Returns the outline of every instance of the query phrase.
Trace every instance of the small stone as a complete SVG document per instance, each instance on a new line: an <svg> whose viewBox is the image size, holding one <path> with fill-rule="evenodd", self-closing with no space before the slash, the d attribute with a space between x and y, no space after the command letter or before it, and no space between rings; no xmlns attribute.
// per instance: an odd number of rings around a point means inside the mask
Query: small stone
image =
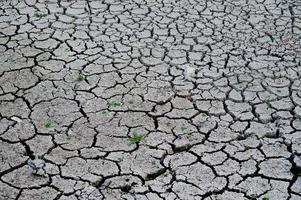
<svg viewBox="0 0 301 200"><path fill-rule="evenodd" d="M185 79L190 81L194 79L196 76L196 69L187 64L188 65L184 65L185 70L184 74L185 72Z"/></svg>
<svg viewBox="0 0 301 200"><path fill-rule="evenodd" d="M10 118L12 119L12 120L17 122L19 123L23 122L21 121L23 120L17 117L14 116Z"/></svg>

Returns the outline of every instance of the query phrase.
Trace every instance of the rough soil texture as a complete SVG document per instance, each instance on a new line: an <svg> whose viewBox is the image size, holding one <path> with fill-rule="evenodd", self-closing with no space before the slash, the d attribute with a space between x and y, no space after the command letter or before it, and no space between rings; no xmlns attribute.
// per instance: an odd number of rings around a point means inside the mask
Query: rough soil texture
<svg viewBox="0 0 301 200"><path fill-rule="evenodd" d="M0 5L0 189L1 200L158 200L262 200L265 196L271 200L301 200L301 2L297 0L59 0L1 0Z"/></svg>

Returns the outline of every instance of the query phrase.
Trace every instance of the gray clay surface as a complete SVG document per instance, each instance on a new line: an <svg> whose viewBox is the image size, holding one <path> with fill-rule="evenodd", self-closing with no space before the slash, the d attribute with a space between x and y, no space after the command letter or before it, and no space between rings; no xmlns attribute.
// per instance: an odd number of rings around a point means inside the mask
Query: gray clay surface
<svg viewBox="0 0 301 200"><path fill-rule="evenodd" d="M207 200L261 200L265 197L271 200L301 200L301 2L297 0L0 0L0 200Z"/></svg>

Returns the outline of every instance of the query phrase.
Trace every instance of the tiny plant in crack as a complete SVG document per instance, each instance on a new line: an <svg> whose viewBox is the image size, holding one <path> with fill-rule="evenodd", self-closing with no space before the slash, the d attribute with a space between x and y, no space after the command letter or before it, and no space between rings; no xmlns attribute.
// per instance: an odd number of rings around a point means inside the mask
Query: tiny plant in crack
<svg viewBox="0 0 301 200"><path fill-rule="evenodd" d="M37 71L37 66L33 66L32 69L32 71L33 73Z"/></svg>
<svg viewBox="0 0 301 200"><path fill-rule="evenodd" d="M156 161L152 160L151 163L152 166L154 167L156 165Z"/></svg>
<svg viewBox="0 0 301 200"><path fill-rule="evenodd" d="M79 81L79 82L84 80L84 75L80 73L79 73L77 77L77 81Z"/></svg>
<svg viewBox="0 0 301 200"><path fill-rule="evenodd" d="M44 127L47 128L51 128L52 127L52 123L49 119L44 123Z"/></svg>
<svg viewBox="0 0 301 200"><path fill-rule="evenodd" d="M35 17L40 18L46 17L48 14L44 13L36 12L34 14Z"/></svg>
<svg viewBox="0 0 301 200"><path fill-rule="evenodd" d="M121 106L121 103L116 101L109 101L111 102L107 102L107 106L110 108L111 108L114 107L112 108L116 107Z"/></svg>
<svg viewBox="0 0 301 200"><path fill-rule="evenodd" d="M183 127L181 127L181 131L184 133L182 134L186 134L187 132L187 128Z"/></svg>
<svg viewBox="0 0 301 200"><path fill-rule="evenodd" d="M268 197L263 197L262 200L270 200L270 198Z"/></svg>
<svg viewBox="0 0 301 200"><path fill-rule="evenodd" d="M130 145L135 144L137 144L145 137L141 134L137 133L133 133L133 135L128 138L128 141Z"/></svg>

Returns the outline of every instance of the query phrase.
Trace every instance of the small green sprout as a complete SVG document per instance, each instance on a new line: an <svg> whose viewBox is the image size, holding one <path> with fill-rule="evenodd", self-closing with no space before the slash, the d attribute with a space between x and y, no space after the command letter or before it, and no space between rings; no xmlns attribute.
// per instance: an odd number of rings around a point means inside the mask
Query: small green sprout
<svg viewBox="0 0 301 200"><path fill-rule="evenodd" d="M268 197L263 197L262 200L270 200L270 198Z"/></svg>
<svg viewBox="0 0 301 200"><path fill-rule="evenodd" d="M47 128L51 128L52 127L52 123L49 119L45 122L44 127Z"/></svg>
<svg viewBox="0 0 301 200"><path fill-rule="evenodd" d="M137 133L133 133L133 135L132 136L128 138L128 141L130 145L139 143L144 137L142 134Z"/></svg>
<svg viewBox="0 0 301 200"><path fill-rule="evenodd" d="M185 135L187 128L183 127L182 128L181 126L181 130Z"/></svg>
<svg viewBox="0 0 301 200"><path fill-rule="evenodd" d="M156 161L152 160L151 163L152 166L155 166L156 165Z"/></svg>
<svg viewBox="0 0 301 200"><path fill-rule="evenodd" d="M83 81L84 79L84 77L80 72L77 77L77 81Z"/></svg>
<svg viewBox="0 0 301 200"><path fill-rule="evenodd" d="M122 106L121 105L121 103L116 101L111 101L107 103L107 105L109 108L114 107Z"/></svg>
<svg viewBox="0 0 301 200"><path fill-rule="evenodd" d="M46 13L35 12L34 15L35 17L40 18L46 17L48 14Z"/></svg>
<svg viewBox="0 0 301 200"><path fill-rule="evenodd" d="M37 66L33 66L32 69L33 72L37 71Z"/></svg>

